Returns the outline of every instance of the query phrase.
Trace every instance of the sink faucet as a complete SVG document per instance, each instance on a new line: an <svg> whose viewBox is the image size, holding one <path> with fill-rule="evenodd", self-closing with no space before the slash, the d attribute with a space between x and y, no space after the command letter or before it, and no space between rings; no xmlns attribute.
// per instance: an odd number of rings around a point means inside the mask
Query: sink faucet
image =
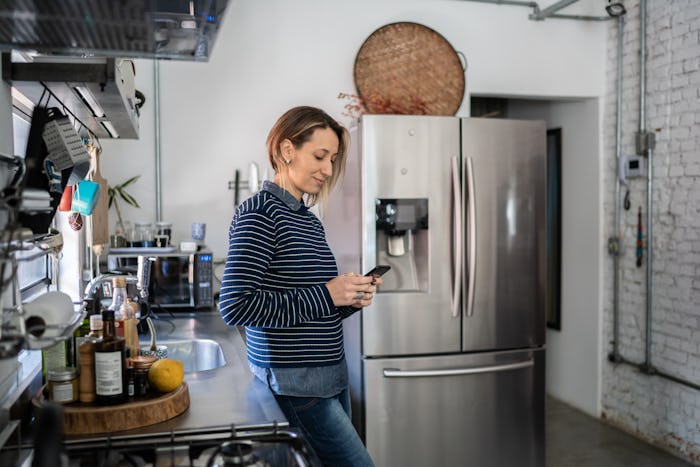
<svg viewBox="0 0 700 467"><path fill-rule="evenodd" d="M145 303L147 303L149 294L148 290L150 281L150 263L155 258L139 255L137 261L137 276L115 273L106 273L98 275L89 282L86 287L84 293L84 298L94 298L97 288L102 286L105 282L111 282L114 277L124 277L127 284L135 284L140 298Z"/></svg>

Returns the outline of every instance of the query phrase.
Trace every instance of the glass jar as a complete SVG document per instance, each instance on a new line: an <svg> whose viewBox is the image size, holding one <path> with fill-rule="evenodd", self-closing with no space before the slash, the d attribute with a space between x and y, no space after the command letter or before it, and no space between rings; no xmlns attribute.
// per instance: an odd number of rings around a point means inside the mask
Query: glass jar
<svg viewBox="0 0 700 467"><path fill-rule="evenodd" d="M137 356L131 358L131 363L134 373L134 397L142 397L147 395L150 389L150 386L148 380L148 373L153 363L157 360L157 356Z"/></svg>
<svg viewBox="0 0 700 467"><path fill-rule="evenodd" d="M110 237L110 246L113 248L121 248L129 246L128 242L129 240L129 234L132 229L131 223L128 221L124 221L122 222L116 221L113 233Z"/></svg>
<svg viewBox="0 0 700 467"><path fill-rule="evenodd" d="M152 226L151 222L136 222L134 227L133 244L132 246L137 247L151 247L155 246L155 244Z"/></svg>
<svg viewBox="0 0 700 467"><path fill-rule="evenodd" d="M155 242L157 247L165 247L169 246L171 241L172 227L172 223L168 222L157 222L156 227Z"/></svg>
<svg viewBox="0 0 700 467"><path fill-rule="evenodd" d="M48 391L49 400L65 404L77 401L79 393L78 384L78 374L76 368L72 367L50 369L47 373Z"/></svg>

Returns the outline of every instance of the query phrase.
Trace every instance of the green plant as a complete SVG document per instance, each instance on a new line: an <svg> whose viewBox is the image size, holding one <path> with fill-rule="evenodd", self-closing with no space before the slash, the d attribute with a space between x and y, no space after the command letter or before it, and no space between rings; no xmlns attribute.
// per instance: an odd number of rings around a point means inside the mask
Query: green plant
<svg viewBox="0 0 700 467"><path fill-rule="evenodd" d="M119 199L132 206L139 208L140 206L134 197L124 190L135 182L141 177L137 175L118 185L108 187L109 202L108 207L110 208L114 205L117 214L118 224L123 233L125 230L121 213L119 206Z"/></svg>

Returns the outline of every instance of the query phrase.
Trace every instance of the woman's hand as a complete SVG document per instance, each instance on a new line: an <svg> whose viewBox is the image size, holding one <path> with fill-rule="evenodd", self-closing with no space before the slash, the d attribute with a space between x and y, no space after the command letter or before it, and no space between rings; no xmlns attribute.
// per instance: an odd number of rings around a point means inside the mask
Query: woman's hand
<svg viewBox="0 0 700 467"><path fill-rule="evenodd" d="M381 278L374 276L366 276L353 273L348 273L339 276L326 283L328 289L335 306L346 306L351 305L357 308L365 307L371 304L373 296L376 291L376 286L382 283Z"/></svg>

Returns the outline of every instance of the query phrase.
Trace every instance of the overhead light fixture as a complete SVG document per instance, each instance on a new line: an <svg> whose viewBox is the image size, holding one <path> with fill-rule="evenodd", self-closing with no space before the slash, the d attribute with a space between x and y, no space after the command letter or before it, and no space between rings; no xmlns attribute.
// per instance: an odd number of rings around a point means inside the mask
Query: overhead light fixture
<svg viewBox="0 0 700 467"><path fill-rule="evenodd" d="M87 87L83 86L78 86L74 87L75 91L83 101L90 109L94 117L99 118L104 117L105 113L101 106L97 102L94 97L92 93Z"/></svg>
<svg viewBox="0 0 700 467"><path fill-rule="evenodd" d="M626 10L622 2L613 2L610 0L608 0L608 4L605 8L609 16L614 17L618 17L626 14Z"/></svg>
<svg viewBox="0 0 700 467"><path fill-rule="evenodd" d="M113 138L119 138L119 136L118 132L111 122L107 120L100 122L105 129L110 135Z"/></svg>

